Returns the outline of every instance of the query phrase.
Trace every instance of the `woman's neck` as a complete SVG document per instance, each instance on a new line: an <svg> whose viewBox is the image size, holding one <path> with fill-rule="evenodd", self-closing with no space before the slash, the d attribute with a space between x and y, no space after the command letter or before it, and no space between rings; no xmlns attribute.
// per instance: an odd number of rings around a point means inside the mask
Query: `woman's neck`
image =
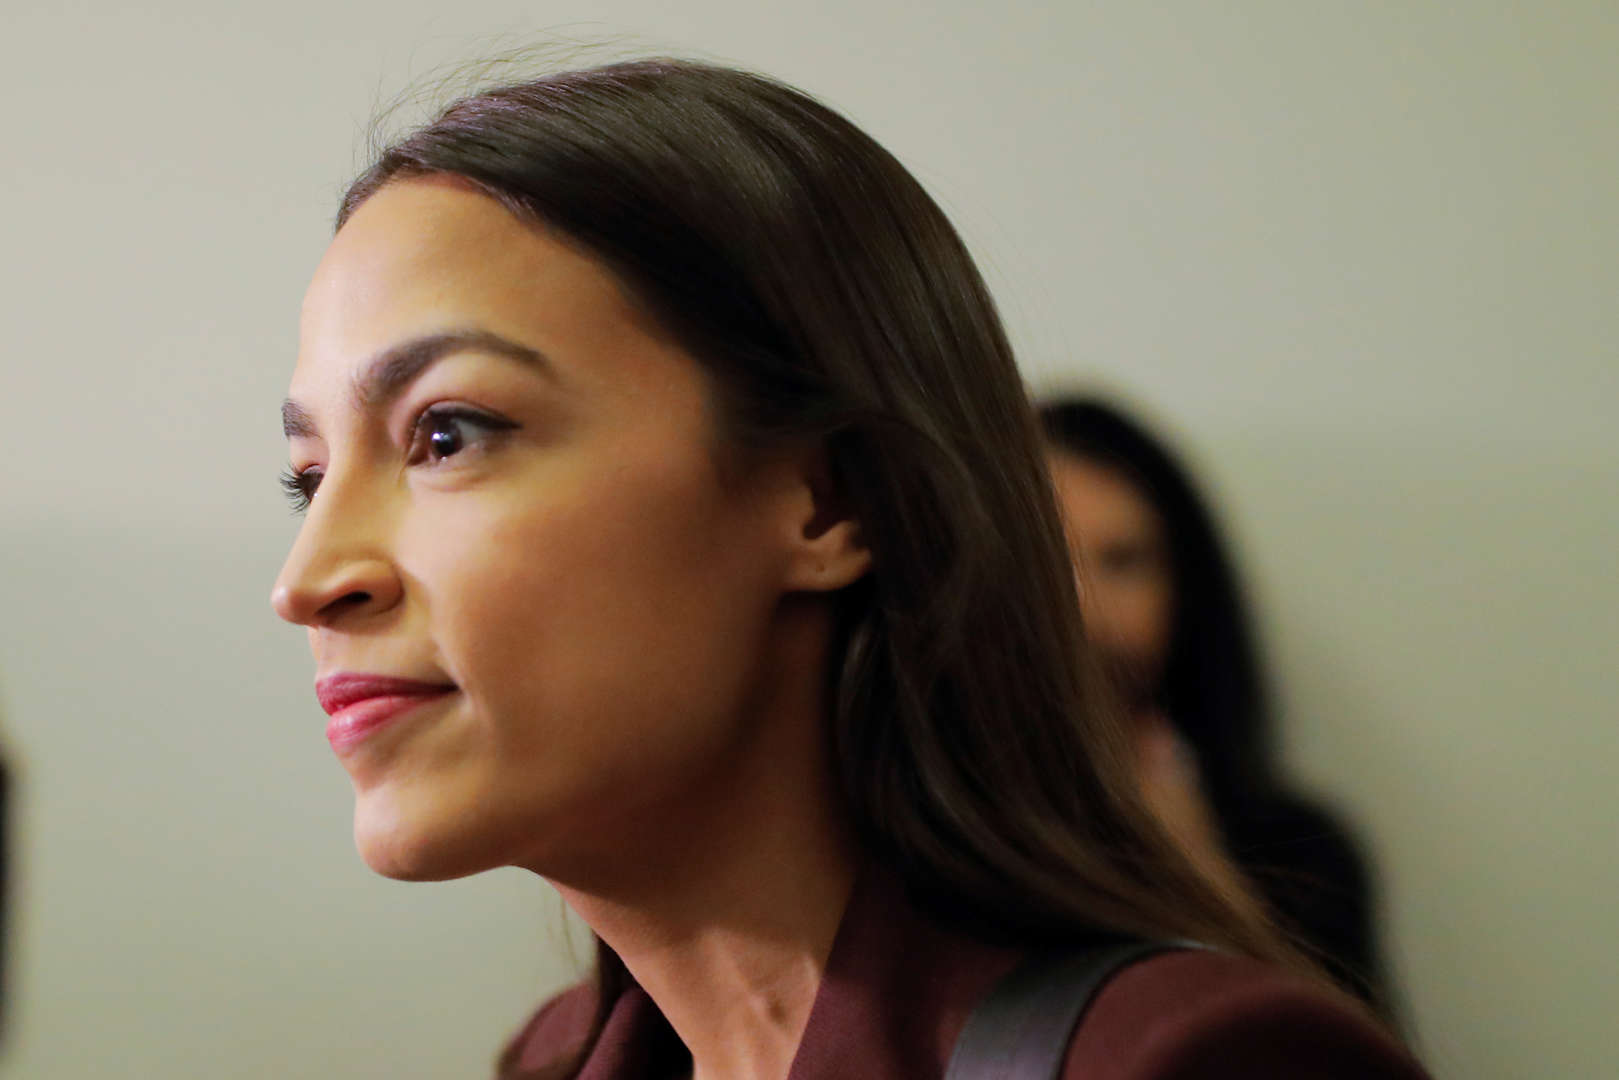
<svg viewBox="0 0 1619 1080"><path fill-rule="evenodd" d="M703 852L683 851L679 869L666 865L645 890L604 896L558 886L568 904L619 956L692 1054L696 1080L784 1080L810 1013L833 940L853 886L857 862L843 842L758 806L738 806L730 821L717 824L713 847Z"/></svg>
<svg viewBox="0 0 1619 1080"><path fill-rule="evenodd" d="M767 708L753 713L752 736L700 796L681 800L666 818L638 829L632 852L619 848L610 877L592 875L588 883L553 881L571 907L613 949L692 1054L696 1080L783 1080L789 1072L857 873L859 859L832 764L822 700L812 687L809 693L767 693Z"/></svg>

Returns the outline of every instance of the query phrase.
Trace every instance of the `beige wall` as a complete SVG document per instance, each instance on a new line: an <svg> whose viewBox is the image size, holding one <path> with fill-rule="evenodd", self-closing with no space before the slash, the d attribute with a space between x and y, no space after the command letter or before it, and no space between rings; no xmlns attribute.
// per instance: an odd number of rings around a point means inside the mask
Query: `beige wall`
<svg viewBox="0 0 1619 1080"><path fill-rule="evenodd" d="M1197 458L1242 542L1285 694L1289 759L1359 823L1384 871L1390 949L1423 1046L1442 1079L1612 1076L1619 726L1610 686L1619 635L1619 444L1612 417L1619 402L1619 130L1619 10L1608 2L1105 4L573 2L17 4L0 19L0 97L7 105L0 184L3 498L0 502L0 711L21 777L7 1047L0 1073L21 1078L476 1075L500 1035L566 970L554 898L514 872L446 886L401 886L370 877L349 848L347 786L324 746L299 635L273 623L264 598L292 526L273 487L282 452L273 418L293 354L296 308L371 105L431 65L562 28L575 37L620 32L773 70L842 106L894 148L955 214L992 278L1036 387L1100 378L1148 405Z"/></svg>

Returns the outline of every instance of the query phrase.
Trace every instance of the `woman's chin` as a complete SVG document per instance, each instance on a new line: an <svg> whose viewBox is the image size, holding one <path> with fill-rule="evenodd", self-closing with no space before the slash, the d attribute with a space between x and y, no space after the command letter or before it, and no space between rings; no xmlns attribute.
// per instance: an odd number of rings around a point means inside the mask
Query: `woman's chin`
<svg viewBox="0 0 1619 1080"><path fill-rule="evenodd" d="M482 857L484 845L470 842L462 829L435 827L430 823L416 823L392 814L379 814L362 805L356 807L354 829L355 846L362 859L373 872L391 879L403 881L440 881L466 877L502 864L501 860Z"/></svg>

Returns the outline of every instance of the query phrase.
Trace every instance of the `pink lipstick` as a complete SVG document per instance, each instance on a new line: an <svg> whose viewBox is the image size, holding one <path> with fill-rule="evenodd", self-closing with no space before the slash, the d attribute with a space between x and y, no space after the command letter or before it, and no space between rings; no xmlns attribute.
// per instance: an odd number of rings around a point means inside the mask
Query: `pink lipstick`
<svg viewBox="0 0 1619 1080"><path fill-rule="evenodd" d="M323 678L316 683L316 693L322 707L331 717L327 727L327 737L333 748L340 753L356 745L374 732L422 704L440 699L457 690L453 684L438 684L383 676L345 673Z"/></svg>

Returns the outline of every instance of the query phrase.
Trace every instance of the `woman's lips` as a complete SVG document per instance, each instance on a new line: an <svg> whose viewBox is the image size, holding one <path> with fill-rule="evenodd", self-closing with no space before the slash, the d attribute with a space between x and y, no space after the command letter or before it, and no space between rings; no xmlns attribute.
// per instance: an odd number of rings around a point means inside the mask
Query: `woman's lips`
<svg viewBox="0 0 1619 1080"><path fill-rule="evenodd" d="M334 750L341 752L356 745L378 729L420 705L443 697L457 690L453 684L433 683L375 675L339 674L319 680L316 685L317 696L323 708L332 717L327 726L327 737Z"/></svg>

